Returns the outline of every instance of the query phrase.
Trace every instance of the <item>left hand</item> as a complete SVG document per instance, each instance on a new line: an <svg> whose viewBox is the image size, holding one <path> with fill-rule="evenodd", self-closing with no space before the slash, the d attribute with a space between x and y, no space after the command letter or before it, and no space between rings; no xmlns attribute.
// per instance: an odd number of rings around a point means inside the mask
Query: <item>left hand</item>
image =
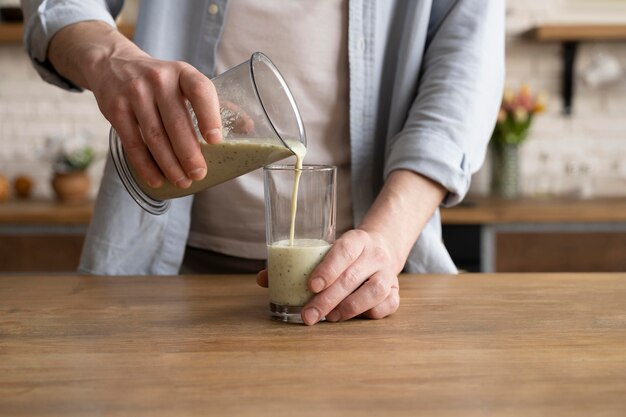
<svg viewBox="0 0 626 417"><path fill-rule="evenodd" d="M394 259L391 254L391 247L380 235L360 229L354 229L342 235L335 243L324 259L312 272L309 278L309 288L316 294L305 306L302 312L303 321L308 325L313 325L325 316L327 321L336 322L350 319L359 315L373 319L383 318L394 313L399 308L399 284ZM258 285L267 286L267 271L263 270L257 277Z"/></svg>

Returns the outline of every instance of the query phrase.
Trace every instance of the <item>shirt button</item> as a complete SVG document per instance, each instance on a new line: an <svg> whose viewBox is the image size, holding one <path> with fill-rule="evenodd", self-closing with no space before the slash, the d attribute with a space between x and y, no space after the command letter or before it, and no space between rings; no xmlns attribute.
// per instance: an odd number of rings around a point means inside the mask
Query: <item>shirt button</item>
<svg viewBox="0 0 626 417"><path fill-rule="evenodd" d="M364 51L365 47L365 39L362 37L357 40L356 47L357 51L362 52Z"/></svg>
<svg viewBox="0 0 626 417"><path fill-rule="evenodd" d="M213 3L209 5L208 10L209 14L214 15L216 15L219 11L219 7L217 4Z"/></svg>

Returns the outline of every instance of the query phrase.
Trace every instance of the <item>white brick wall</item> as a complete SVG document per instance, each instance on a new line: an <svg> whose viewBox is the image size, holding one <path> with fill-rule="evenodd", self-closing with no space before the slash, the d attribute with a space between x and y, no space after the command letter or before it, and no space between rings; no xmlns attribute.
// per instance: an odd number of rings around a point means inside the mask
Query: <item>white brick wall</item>
<svg viewBox="0 0 626 417"><path fill-rule="evenodd" d="M539 22L558 19L566 21L585 20L613 22L623 21L626 14L626 0L526 0L508 2L507 23L507 82L512 88L526 82L534 89L543 90L550 94L548 112L537 118L529 139L522 148L522 185L524 194L534 196L552 195L623 196L626 192L626 76L609 87L594 90L577 80L573 117L561 116L560 88L561 52L559 44L542 44L520 38L518 34ZM78 94L66 92L42 82L32 68L20 45L0 44L0 172L12 178L22 173L30 175L36 182L35 194L40 197L50 197L50 166L39 157L44 149L44 140L48 135L85 133L89 135L95 148L104 155L107 149L108 123L100 114L91 93ZM579 71L587 67L596 52L600 51L617 57L626 73L626 42L614 43L583 43L579 51L577 66ZM485 194L488 190L489 160L474 178L472 194ZM90 170L95 184L99 181L102 165L101 161Z"/></svg>
<svg viewBox="0 0 626 417"><path fill-rule="evenodd" d="M52 196L50 185L51 170L49 162L45 158L45 138L52 135L67 135L84 134L89 137L94 147L101 156L98 162L93 165L90 171L94 184L91 193L95 195L103 164L103 158L107 149L108 123L99 112L93 96L88 93L79 94L67 92L43 82L32 67L21 46L16 44L0 44L0 173L12 179L21 174L25 174L33 178L35 183L34 196L44 198Z"/></svg>
<svg viewBox="0 0 626 417"><path fill-rule="evenodd" d="M625 196L626 190L626 42L589 42L580 44L576 64L577 79L575 84L574 113L571 117L561 115L561 45L557 43L539 43L519 35L535 24L543 22L626 22L626 1L594 0L526 0L508 2L507 13L507 85L516 88L526 82L534 90L542 90L549 94L548 111L535 119L529 138L523 145L521 151L522 159L521 172L522 194L529 196L566 195L586 197L599 196ZM592 62L597 53L609 54L619 60L624 73L620 80L607 86L595 88L585 85L580 75ZM474 177L471 193L483 195L488 193L490 164L489 160Z"/></svg>

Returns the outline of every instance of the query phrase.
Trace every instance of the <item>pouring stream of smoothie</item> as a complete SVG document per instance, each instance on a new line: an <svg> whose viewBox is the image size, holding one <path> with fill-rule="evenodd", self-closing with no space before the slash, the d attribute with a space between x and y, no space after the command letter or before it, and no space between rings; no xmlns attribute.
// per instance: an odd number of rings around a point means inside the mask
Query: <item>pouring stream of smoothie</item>
<svg viewBox="0 0 626 417"><path fill-rule="evenodd" d="M292 193L291 216L289 243L290 246L293 246L295 233L295 223L297 208L297 198L301 173L302 173L303 159L307 149L303 147L293 150L296 157L296 163L295 168L294 181Z"/></svg>

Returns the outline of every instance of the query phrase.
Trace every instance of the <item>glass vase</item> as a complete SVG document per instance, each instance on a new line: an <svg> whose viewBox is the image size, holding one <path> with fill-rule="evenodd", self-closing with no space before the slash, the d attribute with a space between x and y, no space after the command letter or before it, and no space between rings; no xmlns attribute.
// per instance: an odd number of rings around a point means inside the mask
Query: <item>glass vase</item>
<svg viewBox="0 0 626 417"><path fill-rule="evenodd" d="M520 196L519 163L519 145L515 144L510 144L492 143L491 149L492 151L492 165L491 188L492 195L507 199L514 199Z"/></svg>

